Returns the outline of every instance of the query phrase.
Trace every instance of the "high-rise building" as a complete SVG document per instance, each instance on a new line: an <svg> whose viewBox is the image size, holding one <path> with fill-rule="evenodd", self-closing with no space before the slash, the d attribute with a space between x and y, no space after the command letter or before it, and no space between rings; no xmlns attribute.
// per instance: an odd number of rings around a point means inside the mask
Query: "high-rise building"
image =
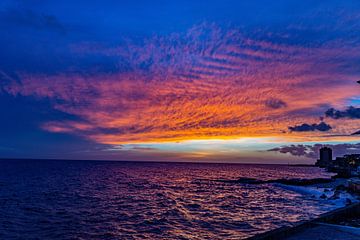
<svg viewBox="0 0 360 240"><path fill-rule="evenodd" d="M326 167L330 165L331 165L332 161L332 149L328 147L322 147L320 150L320 158L316 163L317 166L322 167Z"/></svg>
<svg viewBox="0 0 360 240"><path fill-rule="evenodd" d="M320 150L320 160L326 162L332 161L332 149L328 147L322 147Z"/></svg>

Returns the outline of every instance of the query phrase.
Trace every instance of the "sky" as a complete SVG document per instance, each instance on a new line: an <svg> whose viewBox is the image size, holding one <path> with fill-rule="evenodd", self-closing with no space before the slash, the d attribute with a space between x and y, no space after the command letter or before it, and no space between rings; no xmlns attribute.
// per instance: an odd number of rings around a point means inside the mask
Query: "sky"
<svg viewBox="0 0 360 240"><path fill-rule="evenodd" d="M332 145L335 155L360 152L360 76L360 1L337 1L247 0L147 1L83 1L1 0L0 8L0 158L35 158L121 160L138 161L176 161L274 163L312 163L318 156L318 149L324 145Z"/></svg>

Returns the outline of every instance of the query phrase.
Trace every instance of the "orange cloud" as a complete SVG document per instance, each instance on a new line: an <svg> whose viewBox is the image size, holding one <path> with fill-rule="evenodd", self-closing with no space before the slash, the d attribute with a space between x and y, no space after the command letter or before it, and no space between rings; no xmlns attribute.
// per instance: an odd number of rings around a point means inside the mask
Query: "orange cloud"
<svg viewBox="0 0 360 240"><path fill-rule="evenodd" d="M355 85L359 75L354 74L351 67L344 68L342 59L350 60L358 56L360 46L355 45L349 46L340 41L329 42L316 48L286 44L277 44L270 41L251 39L243 35L239 29L225 30L213 25L202 25L192 28L187 32L154 37L146 40L141 44L125 41L115 48L107 49L101 48L88 50L80 47L83 52L90 51L106 56L111 55L119 58L119 71L115 73L80 74L68 72L55 75L30 75L25 73L19 74L21 81L12 83L5 88L10 93L49 99L56 109L78 116L82 121L52 121L41 126L46 130L54 132L70 132L101 143L112 144L149 142L179 141L193 139L231 139L245 137L282 136L291 139L300 139L304 141L326 137L331 140L336 135L346 135L358 130L359 122L355 120L347 120L346 126L332 119L328 121L332 128L330 132L292 133L287 132L288 127L306 122L317 123L320 115L330 106L341 106L347 99L360 94L360 87ZM126 71L120 68L125 64ZM280 103L279 107L272 107Z"/></svg>

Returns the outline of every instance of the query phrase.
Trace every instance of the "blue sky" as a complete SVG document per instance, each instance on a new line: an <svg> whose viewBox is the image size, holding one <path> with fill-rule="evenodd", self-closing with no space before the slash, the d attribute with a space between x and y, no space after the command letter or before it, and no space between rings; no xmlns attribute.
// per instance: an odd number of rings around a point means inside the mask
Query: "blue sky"
<svg viewBox="0 0 360 240"><path fill-rule="evenodd" d="M336 144L339 154L346 152L352 144L357 146L358 136L352 135L360 126L359 107L360 86L356 82L360 77L360 3L356 1L153 1L4 1L0 3L0 105L3 116L0 120L0 157L59 158L140 160L260 162L311 162L315 156L310 154L297 155L267 150L286 145ZM334 109L333 116L325 113L330 109Z"/></svg>

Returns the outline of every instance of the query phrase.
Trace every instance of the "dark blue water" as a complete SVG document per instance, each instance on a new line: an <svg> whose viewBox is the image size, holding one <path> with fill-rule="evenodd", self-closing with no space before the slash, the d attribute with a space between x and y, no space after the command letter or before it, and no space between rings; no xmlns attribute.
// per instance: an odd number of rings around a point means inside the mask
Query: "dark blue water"
<svg viewBox="0 0 360 240"><path fill-rule="evenodd" d="M0 164L0 239L239 239L293 222L309 218L335 207L332 203L292 191L275 184L252 185L246 184L233 184L211 181L215 179L236 179L240 177L251 177L261 179L286 178L306 178L329 176L317 168L268 165L207 164L171 163L140 163L118 162L66 161L2 160Z"/></svg>

